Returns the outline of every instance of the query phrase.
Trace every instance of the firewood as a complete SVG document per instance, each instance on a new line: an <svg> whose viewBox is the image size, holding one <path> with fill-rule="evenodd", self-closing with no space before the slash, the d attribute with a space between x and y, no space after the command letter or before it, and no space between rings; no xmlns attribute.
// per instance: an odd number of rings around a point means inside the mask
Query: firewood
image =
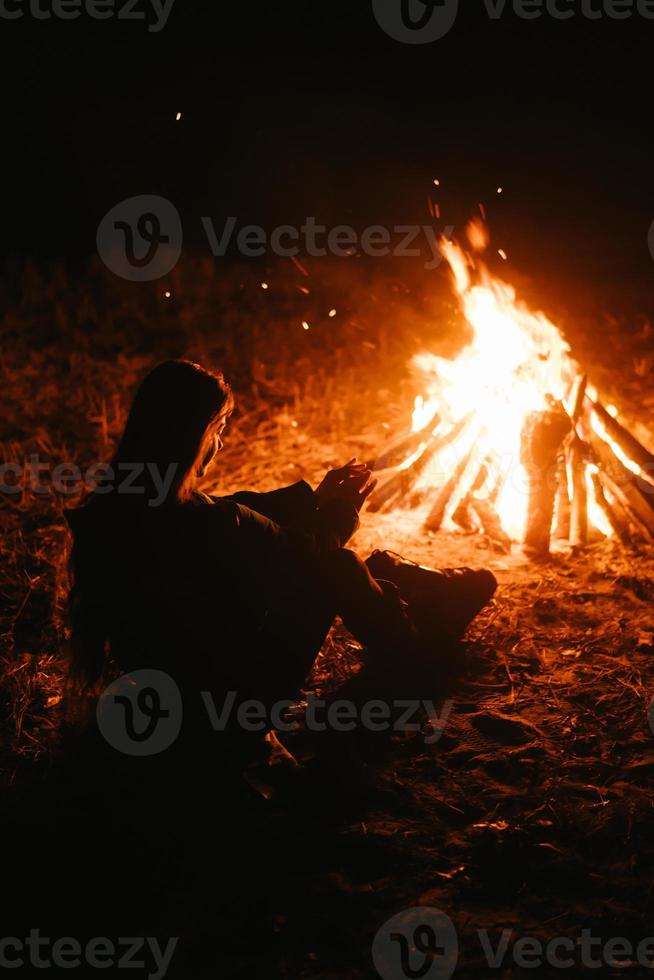
<svg viewBox="0 0 654 980"><path fill-rule="evenodd" d="M397 470L384 484L377 488L370 498L368 504L368 511L377 512L391 504L397 505L411 490L417 480L436 453L455 440L462 433L469 423L471 416L467 415L447 432L440 434L430 435L423 452L406 468Z"/></svg>
<svg viewBox="0 0 654 980"><path fill-rule="evenodd" d="M452 515L452 521L460 527L463 531L472 532L478 528L471 511L471 502L470 495L466 495L461 501Z"/></svg>
<svg viewBox="0 0 654 980"><path fill-rule="evenodd" d="M419 446L433 435L440 423L439 415L434 415L430 421L420 431L411 433L393 441L386 446L375 459L366 464L371 470L378 471L398 466L414 452L418 450Z"/></svg>
<svg viewBox="0 0 654 980"><path fill-rule="evenodd" d="M595 499L598 505L606 516L616 536L625 547L632 547L632 541L627 522L619 514L617 510L609 501L606 496L605 491L599 473L597 472L592 474L592 480Z"/></svg>
<svg viewBox="0 0 654 980"><path fill-rule="evenodd" d="M603 476L610 481L611 490L616 494L623 504L632 514L648 540L654 540L654 512L651 507L648 500L641 492L637 484L635 475L628 470L617 458L609 446L593 432L588 435L594 461L598 466Z"/></svg>
<svg viewBox="0 0 654 980"><path fill-rule="evenodd" d="M511 548L511 539L502 526L500 519L492 504L489 500L476 498L473 493L470 499L470 508L477 517L485 534L507 554Z"/></svg>
<svg viewBox="0 0 654 980"><path fill-rule="evenodd" d="M585 547L588 541L588 508L586 474L587 452L586 445L579 437L575 435L570 448L569 459L572 493L570 524L570 545L576 549Z"/></svg>
<svg viewBox="0 0 654 980"><path fill-rule="evenodd" d="M588 379L586 374L577 377L573 385L570 397L570 417L573 425L576 425L581 416L584 403L584 399L586 392Z"/></svg>
<svg viewBox="0 0 654 980"><path fill-rule="evenodd" d="M567 475L566 456L562 452L557 459L557 486L555 504L555 516L554 539L568 541L570 534L571 510Z"/></svg>
<svg viewBox="0 0 654 980"><path fill-rule="evenodd" d="M469 492L463 498L454 512L452 516L452 520L465 531L473 531L477 525L473 519L472 510L473 495L476 491L480 490L488 478L487 460L485 459L480 467L477 475L473 482Z"/></svg>
<svg viewBox="0 0 654 980"><path fill-rule="evenodd" d="M593 411L605 429L607 434L620 448L628 459L633 461L642 470L642 476L636 479L643 481L638 483L640 490L650 494L654 493L654 457L617 419L613 418L599 402L595 402L588 398Z"/></svg>
<svg viewBox="0 0 654 980"><path fill-rule="evenodd" d="M474 443L458 463L450 479L438 490L432 506L424 525L425 530L435 532L440 529L448 507L459 485L470 466L475 448Z"/></svg>
<svg viewBox="0 0 654 980"><path fill-rule="evenodd" d="M524 542L526 549L535 554L546 555L549 551L556 487L556 461L563 438L570 431L570 419L561 406L557 405L543 412L532 412L526 417L521 440L521 460L529 474L529 497L526 528Z"/></svg>

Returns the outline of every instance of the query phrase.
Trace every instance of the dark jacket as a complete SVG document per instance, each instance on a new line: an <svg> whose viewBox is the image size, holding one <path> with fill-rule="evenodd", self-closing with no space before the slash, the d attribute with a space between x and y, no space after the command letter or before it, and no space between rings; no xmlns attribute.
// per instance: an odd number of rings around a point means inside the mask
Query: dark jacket
<svg viewBox="0 0 654 980"><path fill-rule="evenodd" d="M73 535L73 600L106 634L114 657L122 669L153 666L187 674L194 684L217 672L228 682L244 687L257 671L274 675L271 648L282 654L285 624L290 623L292 610L312 601L314 574L323 553L344 546L359 525L355 508L337 500L319 509L314 493L306 482L268 493L242 492L225 498L197 494L187 503L149 507L134 495L96 494L82 507L66 512Z"/></svg>

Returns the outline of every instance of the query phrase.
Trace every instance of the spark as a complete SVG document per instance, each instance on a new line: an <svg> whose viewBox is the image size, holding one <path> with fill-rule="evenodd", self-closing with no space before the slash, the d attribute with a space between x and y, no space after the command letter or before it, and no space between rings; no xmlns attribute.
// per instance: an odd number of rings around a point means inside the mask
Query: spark
<svg viewBox="0 0 654 980"><path fill-rule="evenodd" d="M436 177L433 181L434 185L438 187L440 186L440 180L437 178Z"/></svg>
<svg viewBox="0 0 654 980"><path fill-rule="evenodd" d="M269 287L267 282L261 282L261 284L260 284L262 289L267 290Z"/></svg>
<svg viewBox="0 0 654 980"><path fill-rule="evenodd" d="M338 311L334 308L332 308L329 312L329 317L332 318L336 316L337 312Z"/></svg>
<svg viewBox="0 0 654 980"><path fill-rule="evenodd" d="M497 190L497 194L500 195L503 193L503 189L502 187L498 187Z"/></svg>
<svg viewBox="0 0 654 980"><path fill-rule="evenodd" d="M169 291L165 291L165 298L167 298L167 299L171 297L171 292Z"/></svg>
<svg viewBox="0 0 654 980"><path fill-rule="evenodd" d="M176 114L176 121L180 121L182 117L182 113L178 111Z"/></svg>
<svg viewBox="0 0 654 980"><path fill-rule="evenodd" d="M302 326L305 331L307 331L311 328L310 327L308 322L304 320L303 322L302 320Z"/></svg>
<svg viewBox="0 0 654 980"><path fill-rule="evenodd" d="M502 249L498 249L498 253L503 260L507 262L507 253Z"/></svg>

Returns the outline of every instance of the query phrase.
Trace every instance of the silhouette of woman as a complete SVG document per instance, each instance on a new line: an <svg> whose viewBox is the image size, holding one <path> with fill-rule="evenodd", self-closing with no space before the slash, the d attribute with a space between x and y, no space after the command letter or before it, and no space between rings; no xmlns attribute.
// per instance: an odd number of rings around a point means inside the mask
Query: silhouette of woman
<svg viewBox="0 0 654 980"><path fill-rule="evenodd" d="M201 691L237 692L239 701L255 699L266 705L297 695L337 614L378 665L402 664L404 674L423 657L425 640L407 612L394 576L410 601L411 583L407 565L378 552L371 560L384 574L375 578L363 560L345 546L358 525L358 513L374 486L369 469L354 459L327 474L315 491L305 481L268 493L243 492L219 498L199 492L196 486L222 445L222 436L235 401L222 375L185 360L170 360L154 368L138 388L120 443L105 475L83 506L66 513L73 536L71 564L72 675L83 688L98 684L109 661L122 672L146 667L167 670L197 707ZM491 597L496 583L490 572L469 573L467 580L463 628ZM451 607L452 592L444 597Z"/></svg>

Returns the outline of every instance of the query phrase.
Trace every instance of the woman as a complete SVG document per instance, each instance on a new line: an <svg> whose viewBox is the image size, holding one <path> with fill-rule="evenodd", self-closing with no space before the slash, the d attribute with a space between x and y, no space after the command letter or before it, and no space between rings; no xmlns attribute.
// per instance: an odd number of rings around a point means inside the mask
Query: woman
<svg viewBox="0 0 654 980"><path fill-rule="evenodd" d="M461 631L492 595L496 584L490 572L441 575L433 589L432 572L422 573L417 592L409 564L379 552L368 561L378 578L346 544L357 528L359 512L375 485L368 468L354 459L327 474L315 491L304 481L270 493L243 492L227 497L209 497L196 487L222 445L222 437L233 406L233 394L221 375L180 359L159 364L140 384L107 478L94 491L85 505L67 514L73 534L71 609L73 628L73 675L87 688L100 680L110 657L121 672L149 666L168 671L191 700L201 690L236 691L240 700L255 698L266 705L297 694L337 614L385 675L398 664L405 678L423 661L428 639L433 647L433 610L459 604ZM415 616L411 619L393 578L399 583Z"/></svg>

